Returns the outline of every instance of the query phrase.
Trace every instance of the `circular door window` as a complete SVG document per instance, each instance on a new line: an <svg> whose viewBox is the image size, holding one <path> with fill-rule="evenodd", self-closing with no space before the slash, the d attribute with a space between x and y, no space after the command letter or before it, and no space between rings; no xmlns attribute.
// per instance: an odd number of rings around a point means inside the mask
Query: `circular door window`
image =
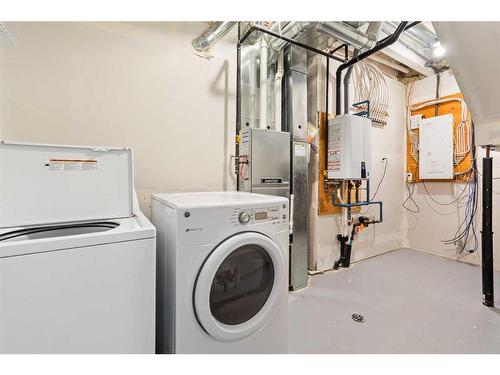
<svg viewBox="0 0 500 375"><path fill-rule="evenodd" d="M230 238L218 246L208 257L199 273L194 295L195 309L198 320L208 334L222 340L234 340L245 336L253 332L266 322L273 310L277 296L281 293L286 293L285 262L284 257L278 246L269 238L261 234L248 232L240 234Z"/></svg>
<svg viewBox="0 0 500 375"><path fill-rule="evenodd" d="M219 322L230 325L236 325L248 321L262 309L272 291L274 280L274 266L271 258L265 249L255 244L249 244L240 247L232 252L221 264L215 274L210 293L210 306L212 314Z"/></svg>

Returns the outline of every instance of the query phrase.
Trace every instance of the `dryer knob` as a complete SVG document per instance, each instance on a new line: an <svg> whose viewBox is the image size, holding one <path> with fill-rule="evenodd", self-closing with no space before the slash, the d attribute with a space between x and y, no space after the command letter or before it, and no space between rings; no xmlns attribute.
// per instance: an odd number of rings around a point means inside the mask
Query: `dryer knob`
<svg viewBox="0 0 500 375"><path fill-rule="evenodd" d="M249 222L250 220L250 216L248 212L241 212L238 217L239 221L241 224L245 224Z"/></svg>

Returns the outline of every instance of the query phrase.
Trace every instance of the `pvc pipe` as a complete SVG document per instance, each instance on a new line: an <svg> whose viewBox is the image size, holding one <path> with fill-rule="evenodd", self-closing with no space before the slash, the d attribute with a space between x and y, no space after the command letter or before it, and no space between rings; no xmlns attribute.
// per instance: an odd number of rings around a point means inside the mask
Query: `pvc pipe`
<svg viewBox="0 0 500 375"><path fill-rule="evenodd" d="M260 104L259 109L260 113L259 118L259 128L265 129L267 124L267 87L268 69L267 65L268 55L268 47L267 43L264 38L262 38L260 48Z"/></svg>
<svg viewBox="0 0 500 375"><path fill-rule="evenodd" d="M282 110L281 105L281 101L282 79L284 74L283 57L282 53L278 58L277 64L277 68L275 76L275 93L274 97L275 101L275 113L274 130L278 131L282 131L282 123L281 112Z"/></svg>

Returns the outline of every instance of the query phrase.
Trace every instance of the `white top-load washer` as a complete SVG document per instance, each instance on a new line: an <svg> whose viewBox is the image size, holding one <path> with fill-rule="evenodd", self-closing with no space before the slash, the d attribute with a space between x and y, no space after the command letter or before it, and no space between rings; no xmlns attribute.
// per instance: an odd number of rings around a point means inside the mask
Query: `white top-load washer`
<svg viewBox="0 0 500 375"><path fill-rule="evenodd" d="M155 229L139 210L133 187L132 153L130 148L59 146L0 142L0 353L154 353L155 332Z"/></svg>
<svg viewBox="0 0 500 375"><path fill-rule="evenodd" d="M288 198L241 192L214 192L207 193L154 194L152 198L152 220L157 230L157 353L285 353L287 349L288 309L288 253L289 249Z"/></svg>

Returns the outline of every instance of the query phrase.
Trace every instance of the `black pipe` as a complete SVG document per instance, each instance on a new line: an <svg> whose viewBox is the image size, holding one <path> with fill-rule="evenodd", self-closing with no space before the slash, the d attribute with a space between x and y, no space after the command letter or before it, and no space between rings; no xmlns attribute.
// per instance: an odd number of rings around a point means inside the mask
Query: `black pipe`
<svg viewBox="0 0 500 375"><path fill-rule="evenodd" d="M415 26L420 23L422 22L420 21L415 21L410 23L404 28L404 32L405 31Z"/></svg>
<svg viewBox="0 0 500 375"><path fill-rule="evenodd" d="M404 28L404 32L405 31L415 26L420 23L422 22L420 21L415 21L410 23ZM392 35L389 35L377 42L377 44L383 43L384 42L390 38L391 38Z"/></svg>
<svg viewBox="0 0 500 375"><path fill-rule="evenodd" d="M240 39L237 44L237 75L236 98L236 136L240 135L241 127L241 47L243 42L247 39L251 32L248 30L244 37ZM235 142L235 169L237 182L236 186L239 191L239 170L240 166L239 159L239 142ZM240 38L240 34L241 30L238 22L238 38Z"/></svg>
<svg viewBox="0 0 500 375"><path fill-rule="evenodd" d="M307 45L307 44L302 43L290 38L286 37L274 32L264 28L259 27L254 25L249 28L249 31L253 31L256 30L267 34L285 41L289 43L297 46L324 56L336 60L340 62L344 62L344 59L330 54L330 53L321 50Z"/></svg>
<svg viewBox="0 0 500 375"><path fill-rule="evenodd" d="M350 237L339 234L337 236L337 240L339 241L340 245L340 253L339 258L338 260L334 262L333 269L336 270L340 267L348 267L350 262L350 249L348 249L349 244L348 246L347 242L349 238ZM349 261L347 258L349 255Z"/></svg>
<svg viewBox="0 0 500 375"><path fill-rule="evenodd" d="M349 109L349 92L350 78L352 74L353 66L352 66L348 68L346 73L344 77L344 113L348 115ZM359 54L360 50L356 48L353 52L353 57L355 57Z"/></svg>
<svg viewBox="0 0 500 375"><path fill-rule="evenodd" d="M492 307L494 306L494 280L493 257L493 242L492 219L492 174L493 160L489 154L489 146L487 149L487 156L483 158L483 168L482 172L483 176L482 181L482 187L483 191L482 196L482 253L482 283L483 303L485 306Z"/></svg>
<svg viewBox="0 0 500 375"><path fill-rule="evenodd" d="M336 115L340 115L342 111L341 108L341 91L342 75L342 71L359 62L390 45L396 42L402 32L403 32L407 29L408 23L407 21L402 21L398 26L396 30L393 34L388 37L377 43L375 47L354 57L347 62L340 65L336 72Z"/></svg>
<svg viewBox="0 0 500 375"><path fill-rule="evenodd" d="M241 48L242 45L246 40L256 29L261 29L255 26L251 26L243 36L243 37L240 38L237 44L237 48ZM239 35L238 36L239 38Z"/></svg>

